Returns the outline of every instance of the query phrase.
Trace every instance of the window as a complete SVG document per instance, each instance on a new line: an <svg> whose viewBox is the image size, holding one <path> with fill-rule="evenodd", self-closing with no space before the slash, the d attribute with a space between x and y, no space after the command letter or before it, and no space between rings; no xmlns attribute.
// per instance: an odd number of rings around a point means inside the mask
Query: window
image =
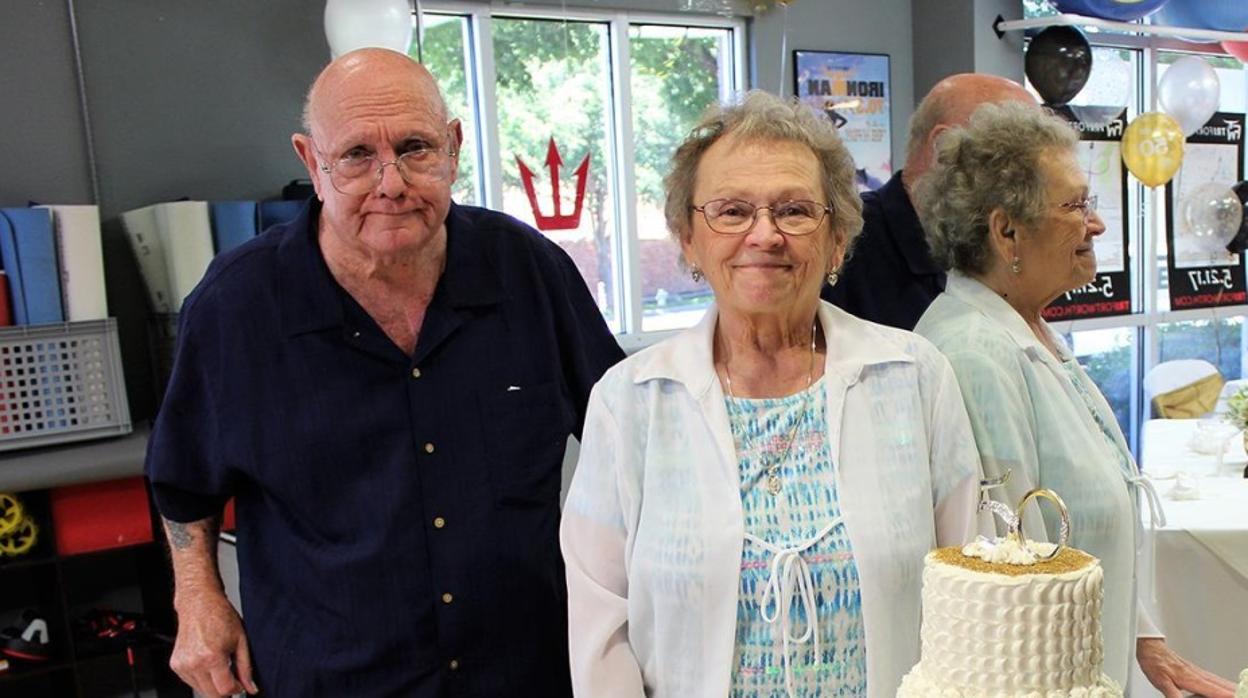
<svg viewBox="0 0 1248 698"><path fill-rule="evenodd" d="M452 191L454 201L465 204L478 204L482 199L478 178L477 117L470 98L471 61L469 24L466 17L432 14L424 17L424 46L418 48L419 40L414 36L410 55L418 56L438 79L451 116L460 119L464 137L461 149L458 176Z"/></svg>
<svg viewBox="0 0 1248 698"><path fill-rule="evenodd" d="M634 217L637 224L638 252L643 308L642 331L677 329L691 324L703 314L711 299L710 287L704 282L694 282L679 261L679 248L670 240L664 217L662 180L673 152L708 106L728 98L731 91L731 30L721 29L634 24L630 27L629 48L631 68L632 111L634 128L633 159L636 176Z"/></svg>
<svg viewBox="0 0 1248 698"><path fill-rule="evenodd" d="M538 228L570 254L604 316L626 348L654 341L655 333L691 326L700 318L711 298L708 286L693 281L680 262L679 246L669 238L663 214L662 180L674 150L706 107L742 89L744 84L743 21L716 16L639 14L613 11L493 8L485 2L424 2L422 57L439 80L450 110L464 122L465 141L454 200L498 208ZM583 185L585 197L578 209L575 194ZM557 197L551 169L558 171Z"/></svg>
<svg viewBox="0 0 1248 698"><path fill-rule="evenodd" d="M1243 359L1244 351L1243 314L1223 319L1216 318L1158 324L1155 329L1158 339L1159 349L1158 354L1159 362L1177 359L1202 359L1208 361L1218 368L1225 380L1243 378Z"/></svg>
<svg viewBox="0 0 1248 698"><path fill-rule="evenodd" d="M1226 56L1201 55L1214 69L1219 78L1221 89L1219 111L1243 113L1248 105L1248 101L1245 97L1245 69L1236 58ZM1159 279L1156 296L1157 310L1170 310L1169 285L1170 280L1167 266L1168 244L1165 234L1166 206L1166 197L1158 196L1153 220L1157 231L1157 262ZM1171 51L1156 51L1158 80L1176 60L1190 54ZM1236 163L1222 163L1223 177L1233 177ZM1194 183L1179 181L1179 200L1182 201L1182 191L1191 187ZM1187 144L1189 149L1210 147L1202 144ZM1228 184L1238 180L1231 179Z"/></svg>
<svg viewBox="0 0 1248 698"><path fill-rule="evenodd" d="M1137 332L1132 328L1110 328L1112 329L1082 331L1065 335L1066 340L1077 360L1102 392L1112 409L1124 434L1131 434L1133 408L1136 386L1133 380L1134 367L1137 363Z"/></svg>
<svg viewBox="0 0 1248 698"><path fill-rule="evenodd" d="M1079 360L1107 398L1134 448L1138 446L1139 425L1150 414L1143 397L1142 374L1161 361L1199 357L1215 364L1227 380L1243 377L1244 352L1248 345L1243 318L1248 306L1172 311L1169 302L1164 187L1152 191L1137 184L1129 188L1128 212L1142 212L1133 216L1128 262L1133 274L1133 315L1059 323L1056 328L1065 335ZM1248 71L1237 59L1220 54L1218 44L1194 44L1172 39L1150 39L1133 34L1087 29L1086 34L1093 47L1093 67L1089 82L1071 102L1076 105L1126 105L1129 118L1156 109L1152 87L1174 61L1185 55L1199 55L1213 66L1221 81L1221 110L1243 113L1248 107ZM1043 0L1024 0L1025 16L1031 18L1056 14Z"/></svg>
<svg viewBox="0 0 1248 698"><path fill-rule="evenodd" d="M499 18L493 22L498 134L503 167L503 211L541 229L531 204L535 201L541 216L573 218L577 211L574 200L584 178L584 200L576 226L545 233L571 255L608 322L617 333L621 328L616 258L618 231L610 116L613 110L612 72L608 55L608 25L602 22L558 21L545 19ZM582 173L579 169L583 162L588 168Z"/></svg>

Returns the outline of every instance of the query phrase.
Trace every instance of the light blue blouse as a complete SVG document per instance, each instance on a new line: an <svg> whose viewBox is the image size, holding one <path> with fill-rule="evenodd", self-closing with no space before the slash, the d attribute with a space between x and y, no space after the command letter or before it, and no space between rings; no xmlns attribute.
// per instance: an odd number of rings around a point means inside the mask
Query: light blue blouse
<svg viewBox="0 0 1248 698"><path fill-rule="evenodd" d="M822 379L804 391L787 397L762 399L725 398L731 429L738 454L746 539L742 554L731 696L742 698L781 696L802 697L862 696L866 694L866 662L859 576L850 542L843 525L836 483L836 468L828 447L826 429L826 393ZM768 468L777 463L782 490L774 495L768 490ZM804 598L812 600L816 622L811 624ZM805 572L809 571L809 594L804 594ZM785 595L793 593L786 606Z"/></svg>

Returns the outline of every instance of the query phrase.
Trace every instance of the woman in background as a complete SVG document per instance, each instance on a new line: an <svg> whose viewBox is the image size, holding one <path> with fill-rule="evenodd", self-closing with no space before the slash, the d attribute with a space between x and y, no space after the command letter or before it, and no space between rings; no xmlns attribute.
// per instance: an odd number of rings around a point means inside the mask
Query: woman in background
<svg viewBox="0 0 1248 698"><path fill-rule="evenodd" d="M980 106L967 126L947 132L937 143L936 164L918 184L920 215L936 260L949 270L947 285L915 327L945 353L956 371L987 478L1012 471L1001 499L1013 507L1033 487L1051 488L1064 498L1071 516L1071 544L1099 558L1105 572L1103 627L1106 673L1125 688L1134 654L1147 678L1168 698L1182 696L1181 689L1219 698L1232 698L1235 686L1175 656L1146 615L1137 613L1137 551L1143 534L1138 499L1144 495L1155 518L1161 515L1157 496L1134 462L1111 408L1057 333L1042 318L1041 311L1059 296L1093 281L1097 268L1093 239L1106 230L1075 152L1078 136L1068 123L1022 103Z"/></svg>

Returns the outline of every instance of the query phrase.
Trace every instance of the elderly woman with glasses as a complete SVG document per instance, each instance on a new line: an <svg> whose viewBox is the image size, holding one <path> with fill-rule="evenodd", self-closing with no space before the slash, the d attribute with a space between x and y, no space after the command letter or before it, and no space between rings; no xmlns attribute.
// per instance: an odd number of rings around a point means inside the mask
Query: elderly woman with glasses
<svg viewBox="0 0 1248 698"><path fill-rule="evenodd" d="M966 127L948 132L938 141L935 166L918 184L919 213L936 260L949 270L946 289L925 312L915 329L947 355L958 377L986 477L995 478L1011 472L1006 487L996 490L1011 507L1032 487L1052 488L1065 500L1072 520L1071 544L1099 558L1106 574L1103 622L1106 673L1125 686L1134 652L1146 676L1167 696L1179 696L1179 687L1210 696L1232 696L1233 686L1175 657L1142 614L1137 627L1136 556L1142 533L1139 498L1147 498L1151 515L1160 516L1156 495L1138 470L1110 406L1059 335L1043 320L1042 310L1061 295L1093 281L1097 266L1094 239L1106 230L1076 157L1077 133L1063 121L1029 105L1013 103L979 107ZM1038 518L1026 531L1035 537L1045 536L1044 524ZM1050 520L1048 535L1056 536L1055 520Z"/></svg>
<svg viewBox="0 0 1248 698"><path fill-rule="evenodd" d="M580 456L560 528L568 578L571 663L575 693L585 697L893 696L903 675L919 657L920 579L924 554L937 544L960 544L972 534L980 473L955 378L939 352L916 335L860 320L819 299L821 285L835 275L862 223L851 158L829 121L798 103L752 91L739 104L713 108L678 149L666 185L666 219L693 276L707 279L717 301L699 325L628 358L604 376L591 395Z"/></svg>

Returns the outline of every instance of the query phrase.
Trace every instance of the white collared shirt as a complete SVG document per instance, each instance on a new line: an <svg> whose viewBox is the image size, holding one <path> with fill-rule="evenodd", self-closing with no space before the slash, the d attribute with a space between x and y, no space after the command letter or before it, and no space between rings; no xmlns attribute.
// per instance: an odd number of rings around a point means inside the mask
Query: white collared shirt
<svg viewBox="0 0 1248 698"><path fill-rule="evenodd" d="M580 457L564 511L560 537L567 565L571 667L575 695L596 698L653 696L723 698L729 691L735 640L736 607L744 531L737 461L722 390L713 366L712 344L717 315L713 307L696 327L633 356L608 371L591 394ZM818 313L828 344L826 367L828 444L838 465L837 486L861 581L869 696L893 697L903 675L918 661L922 557L935 545L959 545L974 536L980 471L967 416L949 363L926 341L910 333L865 322L823 302Z"/></svg>

